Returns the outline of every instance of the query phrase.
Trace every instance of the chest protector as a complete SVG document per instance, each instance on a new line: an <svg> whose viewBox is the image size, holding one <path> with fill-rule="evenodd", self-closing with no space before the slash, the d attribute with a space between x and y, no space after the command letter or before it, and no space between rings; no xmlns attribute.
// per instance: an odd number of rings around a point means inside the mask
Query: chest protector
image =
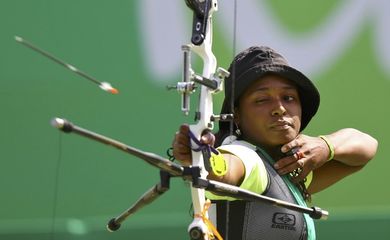
<svg viewBox="0 0 390 240"><path fill-rule="evenodd" d="M280 207L259 202L245 201L234 201L216 200L216 207L217 228L224 240L307 240L307 230L303 214ZM296 201L285 182L267 161L263 160L265 166L267 170L269 178L269 183L267 189L262 195L278 199L289 202L296 203Z"/></svg>

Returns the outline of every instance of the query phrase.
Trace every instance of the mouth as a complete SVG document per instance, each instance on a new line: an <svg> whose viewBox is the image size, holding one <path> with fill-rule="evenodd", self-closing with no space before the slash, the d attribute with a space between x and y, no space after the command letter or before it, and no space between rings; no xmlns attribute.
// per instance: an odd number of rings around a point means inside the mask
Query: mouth
<svg viewBox="0 0 390 240"><path fill-rule="evenodd" d="M289 121L283 120L279 120L281 121L276 121L271 124L270 127L271 129L280 131L289 129L293 127L293 126Z"/></svg>

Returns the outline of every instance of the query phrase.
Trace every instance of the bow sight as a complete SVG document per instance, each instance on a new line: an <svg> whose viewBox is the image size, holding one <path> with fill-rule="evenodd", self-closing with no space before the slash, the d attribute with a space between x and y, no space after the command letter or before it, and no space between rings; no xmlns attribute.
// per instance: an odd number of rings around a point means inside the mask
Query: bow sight
<svg viewBox="0 0 390 240"><path fill-rule="evenodd" d="M190 94L194 92L196 88L195 82L208 88L211 92L216 93L222 90L223 86L223 80L229 76L229 72L222 68L218 68L214 74L209 78L195 74L195 73L191 67L191 45L183 45L182 48L184 58L183 69L183 77L181 82L178 82L176 86L168 86L168 90L175 89L181 94L182 94L181 109L187 116L190 110ZM214 116L210 117L212 122L216 119L226 119L224 120L232 119L233 116L230 114L225 114L226 116L222 117ZM199 120L198 115L194 120Z"/></svg>

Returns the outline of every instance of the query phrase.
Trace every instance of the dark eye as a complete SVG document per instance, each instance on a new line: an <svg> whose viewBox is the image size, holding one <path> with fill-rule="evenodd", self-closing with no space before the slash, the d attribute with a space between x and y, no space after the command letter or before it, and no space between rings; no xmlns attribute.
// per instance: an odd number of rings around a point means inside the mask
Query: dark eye
<svg viewBox="0 0 390 240"><path fill-rule="evenodd" d="M295 96L291 95L286 95L285 97L284 95L284 100L287 101L294 101L295 100Z"/></svg>
<svg viewBox="0 0 390 240"><path fill-rule="evenodd" d="M267 98L258 98L254 101L257 103L263 103L267 101L269 99Z"/></svg>

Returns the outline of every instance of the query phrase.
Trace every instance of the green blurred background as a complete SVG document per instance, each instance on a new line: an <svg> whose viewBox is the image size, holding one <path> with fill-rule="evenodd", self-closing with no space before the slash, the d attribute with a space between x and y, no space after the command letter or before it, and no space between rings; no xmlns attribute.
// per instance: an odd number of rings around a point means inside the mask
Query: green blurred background
<svg viewBox="0 0 390 240"><path fill-rule="evenodd" d="M188 186L180 179L171 180L171 190L153 204L145 208L127 220L119 232L113 233L105 231L106 222L127 208L144 192L159 181L158 170L131 156L111 148L78 136L62 134L50 126L49 121L56 116L66 118L81 126L122 141L132 146L164 156L179 123L192 122L193 116L184 117L180 110L180 98L177 93L165 91L165 85L174 84L181 79L180 65L174 66L175 59L181 59L180 44L188 42L192 15L181 0L170 0L159 6L159 16L145 16L145 8L160 1L116 0L112 1L72 0L0 0L0 106L1 110L0 139L1 158L0 179L1 194L0 203L0 239L81 239L187 239L186 229L191 220L189 214L191 201ZM390 234L390 193L387 176L390 165L385 156L389 155L388 119L390 111L386 104L390 87L389 63L378 57L382 52L378 45L378 36L389 40L389 31L378 33L379 10L389 5L383 1L372 1L356 34L338 56L324 69L309 72L322 94L321 110L304 133L311 135L326 134L344 127L354 127L366 132L378 139L380 143L378 154L363 170L313 197L314 204L330 211L329 221L317 221L318 239L387 239ZM270 1L257 1L260 6L267 6L277 20L289 33L302 38L329 19L330 14L349 1L329 1L318 3L307 0L291 3ZM121 92L117 95L110 95L87 81L16 42L14 35L23 37L100 80L109 82ZM219 17L217 11L214 44L214 51L220 66L227 68L233 54L232 39L222 29L230 24ZM154 64L155 48L168 49L162 40L172 38L176 43L178 34L183 40L160 63ZM147 28L152 17L160 19L161 39L148 39ZM165 21L169 17L186 28L186 33ZM215 96L215 110L218 111L223 95ZM175 72L164 69L167 63L173 63ZM180 11L176 15L171 14L173 5ZM195 60L194 66L199 68L199 62ZM154 71L158 65L161 72ZM355 1L361 4L370 1ZM243 1L238 1L238 9Z"/></svg>

